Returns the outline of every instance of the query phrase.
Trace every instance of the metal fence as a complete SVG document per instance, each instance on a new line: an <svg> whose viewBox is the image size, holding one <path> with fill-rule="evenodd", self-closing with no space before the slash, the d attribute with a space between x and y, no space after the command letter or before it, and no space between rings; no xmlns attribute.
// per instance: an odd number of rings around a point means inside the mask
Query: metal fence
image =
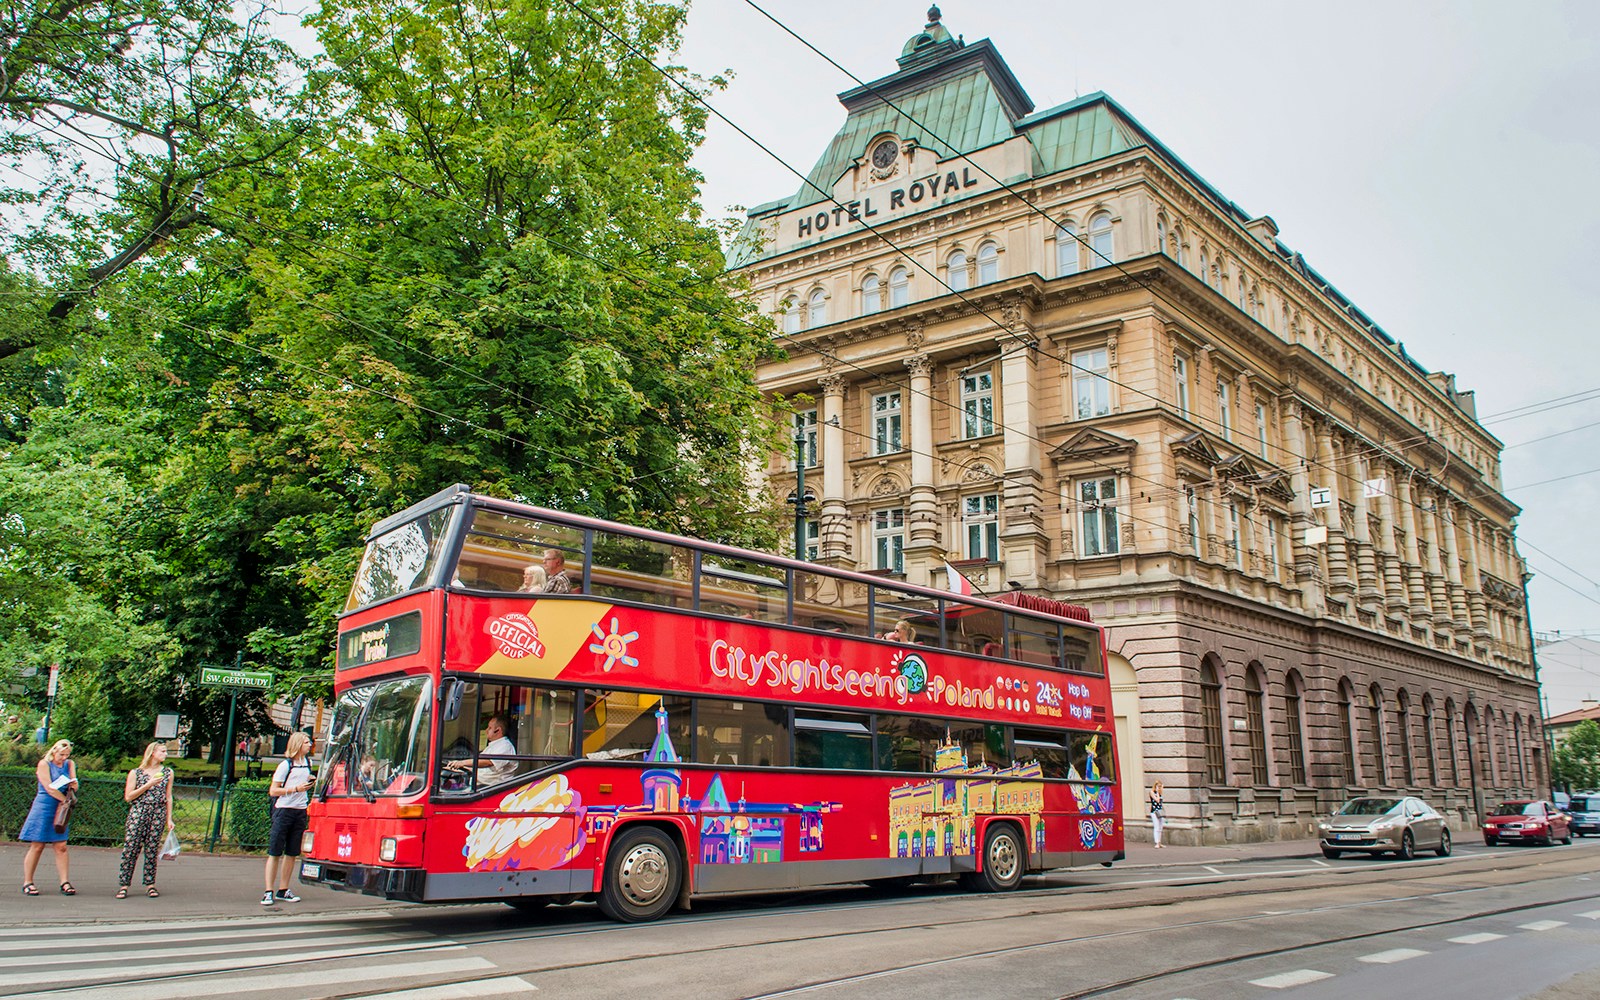
<svg viewBox="0 0 1600 1000"><path fill-rule="evenodd" d="M181 843L188 849L235 851L264 851L270 832L270 804L267 781L249 780L228 786L221 795L215 785L181 783L174 786L173 819ZM92 776L80 777L78 802L72 813L69 834L71 843L104 846L120 845L124 840L128 805L123 799L124 779ZM26 818L39 785L32 772L24 774L0 774L0 836L14 840Z"/></svg>

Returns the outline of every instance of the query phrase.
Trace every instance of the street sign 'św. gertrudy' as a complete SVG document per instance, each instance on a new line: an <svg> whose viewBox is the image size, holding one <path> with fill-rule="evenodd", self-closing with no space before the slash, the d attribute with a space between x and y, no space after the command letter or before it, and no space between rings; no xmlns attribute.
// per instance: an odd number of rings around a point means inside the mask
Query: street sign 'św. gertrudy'
<svg viewBox="0 0 1600 1000"><path fill-rule="evenodd" d="M271 685L273 676L270 671L251 671L218 667L202 667L200 681L203 686L252 689L267 689Z"/></svg>

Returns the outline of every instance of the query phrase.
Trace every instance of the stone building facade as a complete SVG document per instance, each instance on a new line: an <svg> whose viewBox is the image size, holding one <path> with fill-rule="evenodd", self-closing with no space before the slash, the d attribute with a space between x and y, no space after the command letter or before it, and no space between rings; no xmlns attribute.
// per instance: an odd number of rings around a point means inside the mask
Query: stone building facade
<svg viewBox="0 0 1600 1000"><path fill-rule="evenodd" d="M1353 793L1415 793L1456 816L1458 833L1471 829L1477 803L1545 785L1539 714L1512 504L1500 491L1500 442L1476 421L1473 394L1419 363L1281 240L1272 218L1251 216L1201 178L1104 93L1038 112L992 44L954 39L933 9L889 76L840 95L847 119L799 192L752 210L735 259L778 324L787 355L760 368L759 384L793 416L817 502L807 539L808 558L942 587L947 560L986 593L1019 588L1087 606L1107 629L1129 835L1149 830L1142 803L1150 783L1164 781L1171 838L1190 842L1306 836L1314 818ZM794 490L793 452L771 456L768 482L780 497Z"/></svg>

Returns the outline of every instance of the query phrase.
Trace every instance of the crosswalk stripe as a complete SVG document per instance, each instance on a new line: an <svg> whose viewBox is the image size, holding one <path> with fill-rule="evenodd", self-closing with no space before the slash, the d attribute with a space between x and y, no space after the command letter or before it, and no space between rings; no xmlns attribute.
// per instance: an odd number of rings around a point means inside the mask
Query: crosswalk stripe
<svg viewBox="0 0 1600 1000"><path fill-rule="evenodd" d="M1430 954L1421 950L1405 948L1399 948L1371 954L1360 956L1358 960L1365 963L1376 964L1391 964Z"/></svg>
<svg viewBox="0 0 1600 1000"><path fill-rule="evenodd" d="M477 956L433 961L382 965L376 969L365 967L333 967L325 970L270 974L255 974L220 992L290 991L302 990L306 987L387 978L403 978L476 972L495 967L492 962ZM178 1000L219 995L219 985L216 981L165 980L121 986L100 986L64 991L51 991L14 997L9 1000Z"/></svg>
<svg viewBox="0 0 1600 1000"><path fill-rule="evenodd" d="M355 925L394 917L392 910L364 911L358 915L349 913L321 916L298 914L286 907L280 914L268 916L257 915L224 920L186 920L180 917L168 919L156 917L149 920L111 923L56 925L45 927L21 927L0 929L0 939L39 937L59 938L65 929L75 936L132 931L150 931L153 922L159 921L166 928L222 931L258 927L285 927L287 920L292 918L296 927L336 925Z"/></svg>
<svg viewBox="0 0 1600 1000"><path fill-rule="evenodd" d="M520 977L508 976L481 980L468 983L443 985L372 995L361 1000L468 1000L472 998L536 992L539 988Z"/></svg>
<svg viewBox="0 0 1600 1000"><path fill-rule="evenodd" d="M1489 932L1481 932L1448 939L1450 943L1470 945L1481 944L1504 939L1505 935Z"/></svg>
<svg viewBox="0 0 1600 1000"><path fill-rule="evenodd" d="M1333 974L1307 969L1302 969L1250 981L1251 985L1272 989L1283 989L1307 984L1329 978L1333 978Z"/></svg>
<svg viewBox="0 0 1600 1000"><path fill-rule="evenodd" d="M162 924L159 934L166 939L179 938L185 941L225 940L231 945L243 940L289 936L304 939L308 933L307 928L297 923L291 924L278 921L277 926L266 928L242 928L219 927L214 930L196 933L180 924ZM144 933L100 935L96 933L100 928L75 927L70 930L73 941L98 947L110 947L147 942L152 939L152 924L139 925ZM23 951L47 945L54 946L55 940L44 942L32 939L10 939L8 935L0 934L0 953ZM64 929L58 926L51 931L51 939L59 939ZM326 931L320 928L312 934Z"/></svg>
<svg viewBox="0 0 1600 1000"><path fill-rule="evenodd" d="M1565 921L1551 920L1544 920L1526 924L1519 925L1520 929L1532 931L1547 931L1568 925Z"/></svg>
<svg viewBox="0 0 1600 1000"><path fill-rule="evenodd" d="M302 934L300 939L269 941L247 946L242 943L232 946L205 945L103 952L96 949L80 950L77 946L67 952L25 957L10 956L18 964L33 966L120 962L225 954L260 954L264 957L273 957L270 952L291 949L298 950L297 958L303 956L306 945ZM381 935L365 934L315 938L318 948L328 948L344 944L374 943L385 938ZM427 944L451 944L455 942L429 938ZM396 942L418 943L417 939L392 938ZM91 976L94 970L85 968L84 972ZM157 937L145 940L164 940Z"/></svg>
<svg viewBox="0 0 1600 1000"><path fill-rule="evenodd" d="M413 944L391 942L367 947L349 948L327 951L308 951L295 954L253 957L247 954L229 958L184 963L181 967L165 964L122 967L98 971L87 970L71 973L62 970L28 973L11 973L4 978L7 986L34 985L101 978L109 974L127 978L183 973L187 974L248 969L259 967L354 957L372 954L390 954L427 947L453 951L464 950L462 945L446 945L438 948L440 942L428 941Z"/></svg>
<svg viewBox="0 0 1600 1000"><path fill-rule="evenodd" d="M1600 910L1596 910L1577 914L1577 916L1590 919L1600 920Z"/></svg>

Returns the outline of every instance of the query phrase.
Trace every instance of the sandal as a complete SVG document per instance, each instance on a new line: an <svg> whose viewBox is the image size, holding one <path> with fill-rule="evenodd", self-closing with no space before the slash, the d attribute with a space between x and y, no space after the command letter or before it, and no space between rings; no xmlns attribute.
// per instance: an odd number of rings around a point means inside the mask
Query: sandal
<svg viewBox="0 0 1600 1000"><path fill-rule="evenodd" d="M156 887L152 886L147 888L147 896L151 898L158 898L161 894Z"/></svg>
<svg viewBox="0 0 1600 1000"><path fill-rule="evenodd" d="M72 896L77 894L77 891L73 885L69 882L62 882L60 885L60 891L62 895Z"/></svg>
<svg viewBox="0 0 1600 1000"><path fill-rule="evenodd" d="M121 886L117 891L114 898L121 899L126 899L130 888L126 886Z"/></svg>
<svg viewBox="0 0 1600 1000"><path fill-rule="evenodd" d="M26 896L37 896L40 894L35 884L31 882L23 884L22 889L22 893Z"/></svg>

